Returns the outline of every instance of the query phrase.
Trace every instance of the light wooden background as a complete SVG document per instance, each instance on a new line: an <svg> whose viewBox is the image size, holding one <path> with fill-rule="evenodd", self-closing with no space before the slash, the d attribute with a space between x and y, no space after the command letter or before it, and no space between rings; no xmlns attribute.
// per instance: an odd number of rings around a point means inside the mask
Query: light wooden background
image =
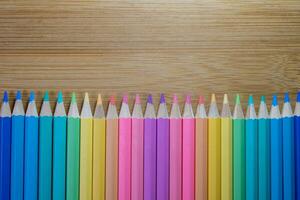
<svg viewBox="0 0 300 200"><path fill-rule="evenodd" d="M14 1L2 0L0 6L0 88L10 90L11 98L15 89L24 89L26 97L30 89L38 90L38 103L45 88L50 91L53 100L58 89L63 90L67 99L71 91L76 91L81 98L85 91L90 92L92 103L100 91L106 101L110 94L121 95L126 92L132 95L138 91L144 96L152 92L157 99L160 92L166 93L169 99L173 92L180 95L193 94L195 103L197 94L203 94L207 97L214 91L220 101L224 92L228 92L232 101L236 92L241 93L244 101L249 93L254 94L258 102L258 96L264 94L269 96L275 92L281 94L287 90L291 91L293 99L300 85L300 0L266 0L244 1L218 0L96 0L87 1L67 0L38 0Z"/></svg>

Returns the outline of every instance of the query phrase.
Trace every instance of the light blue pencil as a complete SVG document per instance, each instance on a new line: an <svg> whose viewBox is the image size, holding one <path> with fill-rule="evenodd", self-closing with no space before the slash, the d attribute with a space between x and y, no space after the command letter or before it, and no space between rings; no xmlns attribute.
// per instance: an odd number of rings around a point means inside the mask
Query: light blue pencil
<svg viewBox="0 0 300 200"><path fill-rule="evenodd" d="M39 199L47 200L51 200L52 186L51 188L52 180L52 113L50 104L49 99L49 95L47 91L45 93L43 102L40 114L39 123L39 179Z"/></svg>
<svg viewBox="0 0 300 200"><path fill-rule="evenodd" d="M35 100L35 96L34 92L30 92L29 102L26 113L25 118L25 148L24 152L25 156L24 171L24 200L38 200L38 146L39 140L38 142L39 119L36 107Z"/></svg>
<svg viewBox="0 0 300 200"><path fill-rule="evenodd" d="M66 131L66 121L67 119L63 101L63 97L62 92L59 92L58 95L56 107L54 115L53 138L53 199L58 200L64 200L66 195L65 191L66 187L66 136L67 138Z"/></svg>
<svg viewBox="0 0 300 200"><path fill-rule="evenodd" d="M289 94L285 93L284 99L284 103L282 113L283 133L282 131L283 137L283 190L283 199L286 200L294 200L295 198L295 186L294 159L294 121L293 112L290 103Z"/></svg>
<svg viewBox="0 0 300 200"><path fill-rule="evenodd" d="M23 194L24 194L23 190L24 178L24 129L25 123L24 119L25 115L24 109L22 101L22 96L20 91L17 91L15 104L14 107L12 115L12 130L11 153L11 200L18 200L23 199Z"/></svg>
<svg viewBox="0 0 300 200"><path fill-rule="evenodd" d="M283 190L282 192L283 184L282 186L283 179L283 175L282 171L283 171L282 157L283 153L282 146L282 120L277 100L277 96L275 95L274 94L270 115L270 119L271 117L270 124L270 138L271 160L271 199L274 200L282 200L283 198Z"/></svg>

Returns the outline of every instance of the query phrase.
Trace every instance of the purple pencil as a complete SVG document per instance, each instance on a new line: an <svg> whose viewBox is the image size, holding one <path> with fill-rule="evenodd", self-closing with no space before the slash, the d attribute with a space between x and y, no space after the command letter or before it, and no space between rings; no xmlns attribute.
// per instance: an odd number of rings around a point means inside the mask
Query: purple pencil
<svg viewBox="0 0 300 200"><path fill-rule="evenodd" d="M156 171L157 173L156 164L156 159L157 161L156 152L156 145L157 147L156 141L157 137L156 130L156 116L154 107L151 94L148 97L146 109L144 119L144 200L155 200L156 198Z"/></svg>
<svg viewBox="0 0 300 200"><path fill-rule="evenodd" d="M166 104L164 95L162 94L161 93L159 109L157 116L157 200L169 200L169 164L170 140L169 123L170 123Z"/></svg>

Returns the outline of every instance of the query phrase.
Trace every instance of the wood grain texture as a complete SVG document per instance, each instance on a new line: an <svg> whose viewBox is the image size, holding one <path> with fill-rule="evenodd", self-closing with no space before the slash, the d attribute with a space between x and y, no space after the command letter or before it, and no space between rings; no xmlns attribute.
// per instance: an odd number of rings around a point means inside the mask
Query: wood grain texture
<svg viewBox="0 0 300 200"><path fill-rule="evenodd" d="M138 92L145 96L148 93L154 93L156 100L160 92L166 92L169 98L172 93L184 94L189 93L196 95L200 93L207 96L214 91L220 100L223 93L227 91L233 101L233 93L241 93L245 103L246 94L253 93L258 101L258 95L264 94L269 96L275 92L281 93L288 90L294 94L300 87L300 1L296 0L231 1L227 0L134 0L84 1L69 0L55 1L37 1L33 0L21 1L11 1L5 0L0 2L0 88L12 91L19 89L39 91L38 96L40 101L42 91L49 88L53 100L57 89L63 90L68 98L71 91L77 91L82 96L85 91L90 92L92 102L96 100L96 93L101 92L106 100L109 94L121 95L125 92L132 94Z"/></svg>

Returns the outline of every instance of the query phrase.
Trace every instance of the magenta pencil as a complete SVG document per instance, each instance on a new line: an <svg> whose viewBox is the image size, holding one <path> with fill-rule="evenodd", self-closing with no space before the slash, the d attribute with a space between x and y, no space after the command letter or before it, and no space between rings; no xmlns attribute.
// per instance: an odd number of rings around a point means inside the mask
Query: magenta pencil
<svg viewBox="0 0 300 200"><path fill-rule="evenodd" d="M173 200L181 200L182 198L182 189L181 191L182 185L182 121L180 108L178 104L178 100L176 94L175 96L174 94L172 107L170 117L170 199Z"/></svg>
<svg viewBox="0 0 300 200"><path fill-rule="evenodd" d="M143 135L144 133L144 122L141 104L139 95L136 95L135 103L132 115L132 173L132 181L131 200L142 200L143 198L143 175L144 177L143 171L144 173L143 166L143 161L144 155L143 157L144 139Z"/></svg>
<svg viewBox="0 0 300 200"><path fill-rule="evenodd" d="M118 194L119 200L131 200L131 141L132 137L131 133L131 117L129 108L128 103L128 97L126 94L123 98L123 100L120 112L119 119L119 176L119 183Z"/></svg>
<svg viewBox="0 0 300 200"><path fill-rule="evenodd" d="M156 150L157 144L157 136L156 127L157 129L156 122L156 115L151 95L148 96L148 97L146 109L144 117L144 200L155 200L156 198L156 176L157 170L156 166L157 156L156 157L157 148Z"/></svg>
<svg viewBox="0 0 300 200"><path fill-rule="evenodd" d="M157 117L157 200L169 200L169 161L170 141L169 123L169 118L166 103L165 98L163 94L161 94L160 103L158 112Z"/></svg>
<svg viewBox="0 0 300 200"><path fill-rule="evenodd" d="M187 95L186 99L183 116L183 186L182 197L183 195L183 200L194 200L195 198L195 121L192 107L191 102L191 97Z"/></svg>

